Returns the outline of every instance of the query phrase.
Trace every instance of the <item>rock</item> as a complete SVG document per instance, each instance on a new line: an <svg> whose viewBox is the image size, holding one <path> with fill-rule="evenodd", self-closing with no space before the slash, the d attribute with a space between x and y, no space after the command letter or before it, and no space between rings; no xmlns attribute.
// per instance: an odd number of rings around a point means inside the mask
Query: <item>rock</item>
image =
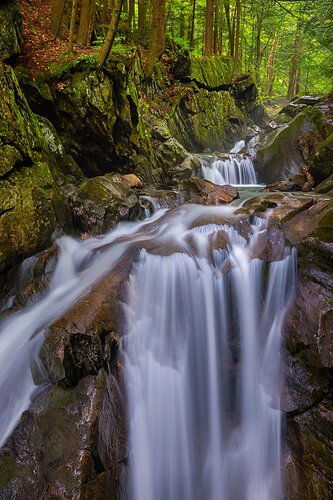
<svg viewBox="0 0 333 500"><path fill-rule="evenodd" d="M192 177L189 179L182 181L181 188L185 194L185 202L198 203L209 205L214 205L230 203L239 197L237 190L233 187L229 185L222 185L224 186L217 185L207 180L204 180L197 177Z"/></svg>
<svg viewBox="0 0 333 500"><path fill-rule="evenodd" d="M68 389L57 387L51 388L37 398L23 415L16 429L0 452L0 499L40 498L105 499L120 499L121 495L120 477L126 455L126 428L124 418L123 402L115 376L101 370L96 377L88 376L81 380L76 387Z"/></svg>
<svg viewBox="0 0 333 500"><path fill-rule="evenodd" d="M234 144L237 137L242 138L243 130L243 126L250 123L250 117L244 115L237 105L236 101L228 91L210 91L204 88L196 88L193 83L192 89L181 101L179 107L176 108L169 121L169 126L171 134L189 151L194 152L201 152L208 148L211 150L229 150Z"/></svg>
<svg viewBox="0 0 333 500"><path fill-rule="evenodd" d="M19 54L22 34L21 31L21 17L18 10L18 5L16 0L4 0L0 6L0 60L8 60L15 57Z"/></svg>
<svg viewBox="0 0 333 500"><path fill-rule="evenodd" d="M16 167L19 163L23 161L22 157L19 151L14 147L10 145L4 144L6 145L0 146L0 178Z"/></svg>
<svg viewBox="0 0 333 500"><path fill-rule="evenodd" d="M299 172L302 164L306 163L303 154L298 146L298 142L302 135L311 131L321 137L323 133L322 118L321 112L315 108L309 108L296 116L290 123L279 127L268 135L262 144L258 147L255 163L259 173L259 181L268 184L282 180L286 180L289 177Z"/></svg>
<svg viewBox="0 0 333 500"><path fill-rule="evenodd" d="M321 182L332 174L333 174L333 132L319 147L313 158L312 164L310 164L310 169L313 176L317 184Z"/></svg>
<svg viewBox="0 0 333 500"><path fill-rule="evenodd" d="M134 188L143 187L143 184L141 179L139 179L139 177L134 174L127 174L122 176L122 178L128 183L131 188Z"/></svg>
<svg viewBox="0 0 333 500"><path fill-rule="evenodd" d="M315 190L317 193L321 193L325 194L330 192L331 190L333 193L333 174L332 174L318 185Z"/></svg>
<svg viewBox="0 0 333 500"><path fill-rule="evenodd" d="M138 200L137 196L131 191L131 187L127 180L119 174L107 174L104 176L99 176L83 181L71 196L70 201L72 208L74 219L81 230L90 234L101 234L114 227L116 223L125 218L128 214L130 209L135 206Z"/></svg>

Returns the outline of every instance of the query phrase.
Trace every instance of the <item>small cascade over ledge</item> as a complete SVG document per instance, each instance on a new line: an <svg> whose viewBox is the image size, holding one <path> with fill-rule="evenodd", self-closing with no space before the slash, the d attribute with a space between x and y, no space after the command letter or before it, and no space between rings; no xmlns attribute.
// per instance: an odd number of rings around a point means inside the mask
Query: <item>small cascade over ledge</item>
<svg viewBox="0 0 333 500"><path fill-rule="evenodd" d="M258 185L257 175L254 166L251 155L238 153L245 147L245 141L238 141L228 154L221 154L219 157L217 154L205 155L199 157L201 164L201 169L200 173L203 178L219 185L230 184L236 186L249 186Z"/></svg>

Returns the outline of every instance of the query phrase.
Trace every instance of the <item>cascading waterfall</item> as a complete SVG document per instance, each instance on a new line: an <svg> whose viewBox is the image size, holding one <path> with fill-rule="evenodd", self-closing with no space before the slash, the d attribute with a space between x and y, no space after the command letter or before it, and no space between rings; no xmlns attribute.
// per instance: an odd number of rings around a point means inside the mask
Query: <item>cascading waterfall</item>
<svg viewBox="0 0 333 500"><path fill-rule="evenodd" d="M258 185L257 177L252 160L249 156L238 154L230 154L221 160L215 156L210 157L206 156L201 158L201 171L203 178L215 183L219 185L228 184L239 186Z"/></svg>
<svg viewBox="0 0 333 500"><path fill-rule="evenodd" d="M250 258L249 250L258 232L263 229L263 221L258 220L249 244L232 227L205 226L193 231L201 252L194 257L180 252L166 257L151 255L143 250L131 276L128 288L126 335L123 342L125 373L128 394L130 431L129 446L130 484L125 497L135 500L243 500L269 500L281 498L281 414L279 407L281 331L284 313L293 291L295 262L294 251L287 251L283 260L270 263ZM212 258L208 242L215 233L222 230L228 234L228 250L214 250ZM231 266L229 272L220 272L227 260Z"/></svg>
<svg viewBox="0 0 333 500"><path fill-rule="evenodd" d="M120 224L117 229L100 238L93 238L80 242L67 237L60 239L60 254L49 291L39 301L4 320L1 325L0 342L0 444L4 443L16 425L22 412L28 407L36 387L30 368L49 325L60 317L89 290L91 286L114 267L130 248L142 247L129 280L125 330L122 345L130 431L128 459L129 479L125 488L127 498L134 500L244 500L268 500L279 497L281 490L280 464L281 442L281 414L279 407L281 329L285 310L293 290L295 259L294 252L286 247L282 261L266 262L253 258L258 234L266 230L266 221L256 218L252 227L235 207L208 207L196 205L186 205L169 211L161 210L143 222Z"/></svg>

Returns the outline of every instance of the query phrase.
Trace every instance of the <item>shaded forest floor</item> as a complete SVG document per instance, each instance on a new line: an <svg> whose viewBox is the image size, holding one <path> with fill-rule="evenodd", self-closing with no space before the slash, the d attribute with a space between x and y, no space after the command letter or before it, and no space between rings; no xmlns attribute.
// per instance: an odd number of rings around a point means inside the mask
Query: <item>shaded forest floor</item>
<svg viewBox="0 0 333 500"><path fill-rule="evenodd" d="M81 55L88 55L96 52L99 49L94 47L86 48L75 46L73 54L69 54L67 40L68 35L67 30L63 27L63 36L65 40L54 39L53 35L50 28L51 22L51 0L19 0L19 7L22 17L23 39L21 53L18 59L18 64L26 68L32 76L38 73L48 71L50 63L64 62L67 63L74 60Z"/></svg>

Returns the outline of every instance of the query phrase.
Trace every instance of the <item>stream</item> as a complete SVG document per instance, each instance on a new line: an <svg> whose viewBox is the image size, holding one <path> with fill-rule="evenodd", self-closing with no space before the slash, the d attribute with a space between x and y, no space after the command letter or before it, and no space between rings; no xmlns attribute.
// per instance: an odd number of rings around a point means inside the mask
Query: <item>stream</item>
<svg viewBox="0 0 333 500"><path fill-rule="evenodd" d="M283 419L279 403L281 384L281 337L284 315L293 296L296 276L296 252L286 245L279 261L256 259L258 242L267 230L268 219L247 216L239 210L243 202L263 191L249 156L241 154L239 142L225 158L203 155L201 176L218 184L230 183L239 187L240 199L228 206L184 205L173 210L159 209L141 222L124 222L103 236L80 241L64 236L58 242L60 253L48 292L34 303L2 320L0 338L0 446L5 443L38 389L33 374L38 364L38 352L47 332L47 327L61 317L125 256L133 248L140 248L127 284L121 352L128 409L128 471L123 499L144 500L269 500L282 497L281 455Z"/></svg>

